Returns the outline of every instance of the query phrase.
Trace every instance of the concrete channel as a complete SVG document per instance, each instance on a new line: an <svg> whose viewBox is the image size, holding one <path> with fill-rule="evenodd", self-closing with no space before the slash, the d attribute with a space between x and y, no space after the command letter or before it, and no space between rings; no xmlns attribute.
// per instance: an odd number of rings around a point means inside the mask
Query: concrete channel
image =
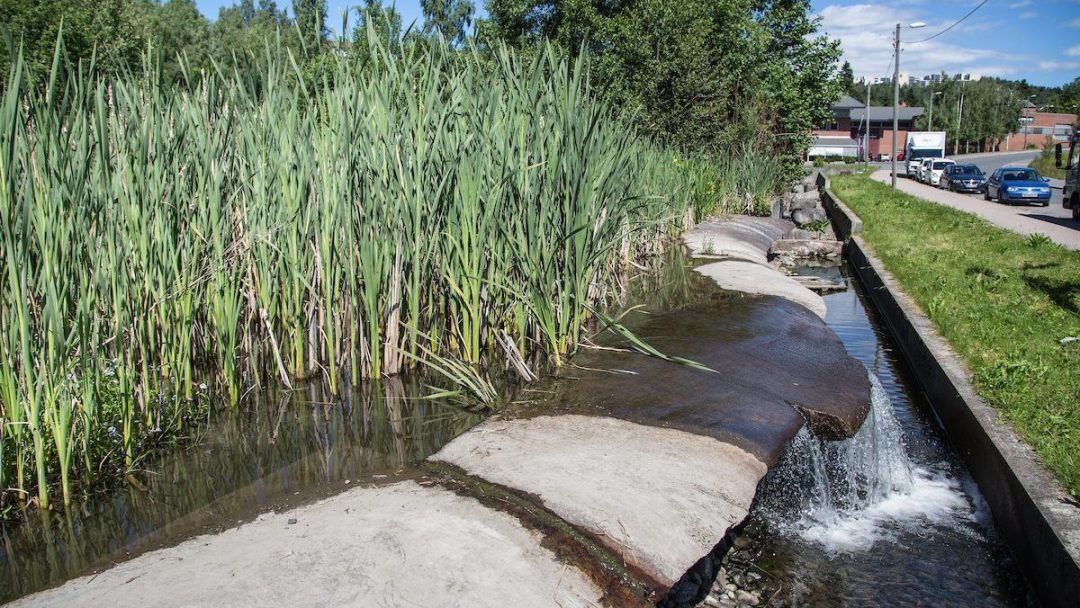
<svg viewBox="0 0 1080 608"><path fill-rule="evenodd" d="M840 238L845 240L844 254L908 364L951 443L962 457L988 503L997 528L1044 606L1073 607L1080 597L1080 506L1067 495L1036 455L999 416L997 412L978 397L969 381L970 373L926 317L904 292L861 237L862 222L831 190L829 176L819 171L816 177L824 205Z"/></svg>

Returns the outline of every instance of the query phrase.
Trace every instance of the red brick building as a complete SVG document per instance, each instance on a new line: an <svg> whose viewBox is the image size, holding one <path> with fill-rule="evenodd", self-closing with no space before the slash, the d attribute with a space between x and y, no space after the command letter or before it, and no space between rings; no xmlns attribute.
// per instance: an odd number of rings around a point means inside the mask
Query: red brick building
<svg viewBox="0 0 1080 608"><path fill-rule="evenodd" d="M1034 104L1027 102L1022 112L1016 132L1009 134L1001 144L1001 151L1019 151L1032 147L1040 149L1049 144L1060 142L1066 142L1075 130L1078 118L1076 114L1048 112L1039 112Z"/></svg>
<svg viewBox="0 0 1080 608"><path fill-rule="evenodd" d="M892 106L872 106L868 108L864 104L849 96L845 96L832 106L832 116L820 128L812 131L813 139L807 156L811 158L822 156L842 156L863 159L868 152L871 159L876 159L882 154L891 154L893 110ZM903 107L898 108L898 150L903 150L907 133L912 130L915 118L923 114L923 107Z"/></svg>

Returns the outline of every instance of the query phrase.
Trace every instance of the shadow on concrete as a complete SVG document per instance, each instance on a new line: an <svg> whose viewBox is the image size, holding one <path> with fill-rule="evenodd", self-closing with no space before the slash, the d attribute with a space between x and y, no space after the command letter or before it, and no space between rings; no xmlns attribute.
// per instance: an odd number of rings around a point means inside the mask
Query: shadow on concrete
<svg viewBox="0 0 1080 608"><path fill-rule="evenodd" d="M1066 217L1059 217L1038 213L1034 213L1032 214L1024 214L1023 216L1033 219L1080 231L1080 223Z"/></svg>

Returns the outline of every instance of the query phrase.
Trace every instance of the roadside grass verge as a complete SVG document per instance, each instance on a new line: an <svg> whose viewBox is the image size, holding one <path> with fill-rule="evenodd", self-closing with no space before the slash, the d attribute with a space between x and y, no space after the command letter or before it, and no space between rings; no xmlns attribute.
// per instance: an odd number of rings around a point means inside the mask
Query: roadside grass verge
<svg viewBox="0 0 1080 608"><path fill-rule="evenodd" d="M1059 168L1055 166L1054 149L1051 145L1042 150L1041 154L1032 161L1031 167L1037 170L1042 176L1057 179L1065 179L1065 172L1063 168Z"/></svg>
<svg viewBox="0 0 1080 608"><path fill-rule="evenodd" d="M1080 341L1068 339L1080 336L1080 252L1066 250L1041 235L1025 237L993 226L978 217L900 193L861 175L841 175L832 179L832 190L864 221L863 238L970 368L977 393L1001 413L1036 451L1072 495L1080 497Z"/></svg>

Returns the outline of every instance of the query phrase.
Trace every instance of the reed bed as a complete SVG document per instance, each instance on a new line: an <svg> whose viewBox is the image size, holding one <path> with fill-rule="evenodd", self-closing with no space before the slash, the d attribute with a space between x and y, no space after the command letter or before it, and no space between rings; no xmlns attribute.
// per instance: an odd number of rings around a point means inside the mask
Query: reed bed
<svg viewBox="0 0 1080 608"><path fill-rule="evenodd" d="M57 490L66 505L79 485L129 469L160 437L192 423L205 401L239 404L252 388L319 377L337 394L344 383L395 374L426 363L461 380L459 391L490 400L489 370L510 369L528 376L539 360L559 365L576 349L591 307L609 297L627 263L660 251L688 222L719 208L746 209L768 189L772 161L750 152L722 159L688 158L648 141L590 94L587 66L546 50L526 59L501 48L486 56L433 44L389 52L371 35L369 61L332 56L316 83L307 82L293 58L268 49L266 74L252 82L223 66L179 88L159 84L150 65L141 73L107 80L64 62L61 44L48 79L34 82L16 57L0 94L0 257L4 286L0 298L0 489L0 506L35 502L44 509ZM759 168L751 176L735 175L747 162Z"/></svg>

